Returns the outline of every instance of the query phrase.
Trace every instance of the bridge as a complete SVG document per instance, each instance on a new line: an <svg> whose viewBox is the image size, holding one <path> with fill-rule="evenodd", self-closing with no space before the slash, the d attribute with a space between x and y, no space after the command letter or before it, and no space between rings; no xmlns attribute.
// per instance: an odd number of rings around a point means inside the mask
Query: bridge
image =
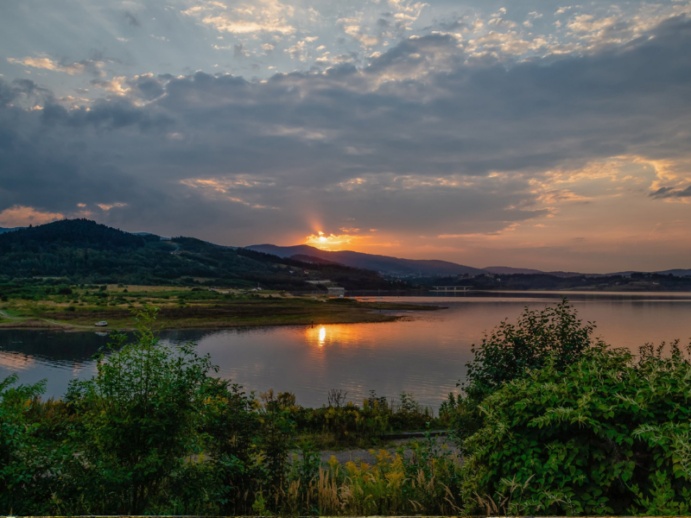
<svg viewBox="0 0 691 518"><path fill-rule="evenodd" d="M473 288L470 286L433 286L431 292L438 293L465 293Z"/></svg>

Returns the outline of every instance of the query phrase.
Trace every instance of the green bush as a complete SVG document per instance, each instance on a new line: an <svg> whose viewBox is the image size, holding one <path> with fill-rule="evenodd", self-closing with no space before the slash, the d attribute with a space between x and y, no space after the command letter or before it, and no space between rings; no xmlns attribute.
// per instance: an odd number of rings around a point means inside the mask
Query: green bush
<svg viewBox="0 0 691 518"><path fill-rule="evenodd" d="M628 351L594 348L565 369L556 355L544 366L506 384L483 401L481 408L485 415L484 426L464 443L467 459L464 467L463 496L469 513L486 512L528 515L677 514L691 512L691 405L691 364L674 342L669 355L664 355L662 349L644 348L638 363Z"/></svg>
<svg viewBox="0 0 691 518"><path fill-rule="evenodd" d="M44 383L34 385L13 387L17 381L17 375L11 375L0 382L0 508L4 513L27 514L32 511L43 511L50 497L50 481L43 477L49 464L47 452L42 446L38 433L40 425L30 419L31 409L44 389ZM42 501L45 506L32 506L32 500Z"/></svg>
<svg viewBox="0 0 691 518"><path fill-rule="evenodd" d="M561 303L547 307L540 311L526 308L515 324L504 321L488 335L484 337L479 347L472 346L474 358L467 366L467 382L466 391L471 398L480 399L498 388L504 383L524 376L529 370L542 367L548 361L554 361L556 369L563 369L580 358L583 353L596 344L592 337L595 325L589 321L584 325L582 320L578 319L576 311L565 298Z"/></svg>
<svg viewBox="0 0 691 518"><path fill-rule="evenodd" d="M138 315L139 329L136 344L125 344L125 335L118 336L113 346L117 351L107 357L101 356L97 365L98 375L90 380L72 382L65 400L80 414L80 426L69 436L80 453L69 464L75 483L81 492L88 492L93 506L83 512L141 514L170 476L182 470L186 458L201 451L201 442L196 431L201 425L203 403L210 380L207 374L212 368L208 355L200 358L195 352L193 343L172 348L162 345L150 330L154 315L150 312Z"/></svg>
<svg viewBox="0 0 691 518"><path fill-rule="evenodd" d="M474 433L482 426L484 416L479 405L486 398L501 388L504 384L526 376L531 370L540 368L549 362L556 370L561 371L580 359L583 355L594 347L605 345L591 337L596 326L590 322L584 324L578 317L576 311L565 298L561 303L537 311L526 308L515 324L504 320L490 334L485 336L479 346L472 345L473 360L467 364L466 382L461 385L464 393L460 396L450 395L440 408L440 416L444 422L449 423L456 437L461 441Z"/></svg>
<svg viewBox="0 0 691 518"><path fill-rule="evenodd" d="M369 396L360 405L340 399L320 408L305 408L294 405L289 408L296 423L298 432L303 433L328 434L339 447L345 445L367 447L377 443L382 435L394 431L402 431L425 430L429 424L440 426L441 422L433 416L429 408L424 408L413 398L412 394L402 393L398 401L389 402L386 397L379 397L372 390Z"/></svg>

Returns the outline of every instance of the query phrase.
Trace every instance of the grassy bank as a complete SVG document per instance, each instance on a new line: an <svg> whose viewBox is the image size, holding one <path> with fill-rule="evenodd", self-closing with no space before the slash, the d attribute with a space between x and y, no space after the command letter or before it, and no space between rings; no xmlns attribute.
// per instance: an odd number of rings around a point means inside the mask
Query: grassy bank
<svg viewBox="0 0 691 518"><path fill-rule="evenodd" d="M335 299L324 295L295 297L285 292L195 288L111 285L83 285L79 286L38 286L5 288L0 296L0 328L19 328L91 329L97 321L108 321L108 328L129 329L132 323L131 312L149 306L159 307L157 328L216 328L250 326L295 325L382 322L391 321L401 318L390 311L427 311L440 309L439 306L388 303L378 302L359 302L353 299Z"/></svg>

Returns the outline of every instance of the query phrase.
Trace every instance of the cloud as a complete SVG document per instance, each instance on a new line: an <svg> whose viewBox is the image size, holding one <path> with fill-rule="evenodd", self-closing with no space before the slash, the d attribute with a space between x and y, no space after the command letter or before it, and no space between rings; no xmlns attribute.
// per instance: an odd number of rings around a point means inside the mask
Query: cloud
<svg viewBox="0 0 691 518"><path fill-rule="evenodd" d="M691 198L691 185L683 189L676 189L667 187L663 187L649 194L653 198L659 199L682 198Z"/></svg>
<svg viewBox="0 0 691 518"><path fill-rule="evenodd" d="M135 15L128 11L125 11L124 16L127 23L133 27L140 27L141 25L140 21L138 19Z"/></svg>
<svg viewBox="0 0 691 518"><path fill-rule="evenodd" d="M11 58L7 58L7 61L12 64L16 64L34 68L66 73L70 75L77 75L86 73L90 73L99 77L104 74L102 69L105 65L104 61L94 60L84 60L79 62L69 63L61 63L46 57L26 57L21 59Z"/></svg>
<svg viewBox="0 0 691 518"><path fill-rule="evenodd" d="M572 219L587 201L589 211L605 210L599 203L605 195L667 211L658 200L686 192L684 171L672 183L647 162L679 162L690 159L691 111L687 96L690 72L691 24L685 17L670 18L633 40L566 55L544 54L521 60L521 45L534 45L523 33L484 32L487 38L437 33L411 36L361 61L356 53L343 61L255 80L236 75L203 73L119 75L94 81L103 97L82 108L63 107L33 83L0 83L0 167L3 177L0 210L19 205L63 215L80 203L90 206L128 204L99 216L139 227L144 217L160 233L190 233L229 244L250 244L261 231L262 241L299 239L319 229L376 228L388 236L460 236L455 239L517 239L525 226ZM297 33L290 43L271 40L281 55L301 41L306 55L316 43ZM623 157L617 175L599 174L591 164ZM210 5L207 12L225 12L235 20L237 7ZM266 43L265 35L257 37L257 48Z"/></svg>
<svg viewBox="0 0 691 518"><path fill-rule="evenodd" d="M41 103L50 102L54 99L52 94L48 89L41 87L31 80L23 79L15 79L10 83L0 78L0 108L10 106L16 103L28 106L35 106L37 102Z"/></svg>
<svg viewBox="0 0 691 518"><path fill-rule="evenodd" d="M31 207L15 205L0 212L0 225L7 227L19 227L33 225L39 225L52 222L64 218L64 214L56 213L44 212Z"/></svg>
<svg viewBox="0 0 691 518"><path fill-rule="evenodd" d="M285 19L294 15L294 8L277 0L256 0L255 2L238 4L230 8L225 4L215 1L207 1L182 11L182 14L196 18L203 24L211 27L220 32L239 34L249 34L262 32L289 35L295 33L296 29Z"/></svg>
<svg viewBox="0 0 691 518"><path fill-rule="evenodd" d="M119 208L126 207L128 203L116 202L115 203L107 204L100 203L96 204L100 209L107 212L114 208Z"/></svg>

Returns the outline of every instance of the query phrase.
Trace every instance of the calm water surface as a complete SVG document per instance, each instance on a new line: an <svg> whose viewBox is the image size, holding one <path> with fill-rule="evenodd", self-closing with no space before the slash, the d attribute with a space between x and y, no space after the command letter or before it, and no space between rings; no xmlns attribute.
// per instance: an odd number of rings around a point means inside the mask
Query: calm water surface
<svg viewBox="0 0 691 518"><path fill-rule="evenodd" d="M457 391L456 383L465 373L464 364L471 359L470 347L504 318L515 319L526 305L538 309L559 299L559 294L533 293L508 293L501 296L476 296L408 298L385 298L381 300L444 304L449 308L438 312L406 312L407 320L392 323L277 327L234 330L196 330L163 332L161 337L168 342L196 341L202 353L210 353L213 361L220 366L220 375L243 385L249 390L262 391L270 389L295 392L299 403L310 406L320 406L325 403L328 389L338 388L348 391L350 399L359 401L373 389L380 395L395 397L402 391L412 392L419 401L435 408L449 391ZM630 348L635 351L644 343L680 338L687 344L691 333L691 294L588 295L568 293L583 320L597 321L597 335L614 346ZM109 339L94 333L55 333L44 331L9 330L0 332L0 379L13 372L18 373L23 384L47 379L47 395L58 396L63 394L71 379L92 377L96 369L91 358Z"/></svg>

